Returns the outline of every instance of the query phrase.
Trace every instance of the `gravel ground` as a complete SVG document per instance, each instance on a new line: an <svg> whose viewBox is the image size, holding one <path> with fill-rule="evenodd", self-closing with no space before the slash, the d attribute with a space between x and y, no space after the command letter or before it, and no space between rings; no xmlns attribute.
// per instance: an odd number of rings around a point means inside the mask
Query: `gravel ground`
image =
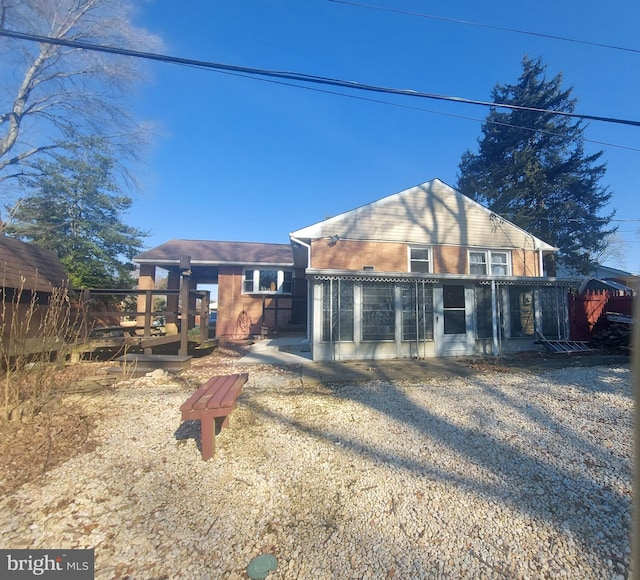
<svg viewBox="0 0 640 580"><path fill-rule="evenodd" d="M389 382L373 381L356 385L301 385L298 372L276 367L249 367L250 379L227 428L216 438L217 452L213 461L202 462L194 438L181 439L179 406L212 370L196 366L179 377L147 377L122 382L91 397L70 395L97 419L96 448L52 469L41 482L29 483L0 500L0 529L4 548L96 548L96 578L242 579L249 560L261 553L274 554L279 566L268 578L572 578L627 578L629 574L633 404L628 366L561 369L539 374L486 372L472 377Z"/></svg>

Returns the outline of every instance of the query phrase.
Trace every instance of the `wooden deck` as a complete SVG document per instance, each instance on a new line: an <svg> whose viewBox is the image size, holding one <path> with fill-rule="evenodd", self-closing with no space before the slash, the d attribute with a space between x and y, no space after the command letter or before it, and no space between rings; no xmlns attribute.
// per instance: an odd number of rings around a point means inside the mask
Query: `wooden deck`
<svg viewBox="0 0 640 580"><path fill-rule="evenodd" d="M108 355L112 357L129 353L157 354L153 349L158 349L163 354L176 350L184 357L190 351L208 349L217 345L217 340L209 338L209 291L189 290L186 284L180 290L88 289L80 291L77 308L83 311L79 320L75 320L73 327L58 329L62 337L3 338L0 347L3 356L13 357L43 355L67 359L74 363L89 355ZM124 312L115 308L113 312L100 308L96 309L94 303L101 305L100 297L123 299L129 297L144 299L135 312ZM153 309L155 299L159 297L178 299L178 295L186 305L190 300L199 301L197 307L183 312L179 307L173 311ZM76 339L66 340L62 336L80 332ZM165 335L165 328L172 333ZM155 326L161 321L163 327Z"/></svg>
<svg viewBox="0 0 640 580"><path fill-rule="evenodd" d="M144 336L125 336L91 338L81 343L77 343L71 347L71 362L77 362L85 355L104 351L127 352L134 350L140 350L147 351L158 347L170 345L175 345L179 346L181 339L180 335Z"/></svg>

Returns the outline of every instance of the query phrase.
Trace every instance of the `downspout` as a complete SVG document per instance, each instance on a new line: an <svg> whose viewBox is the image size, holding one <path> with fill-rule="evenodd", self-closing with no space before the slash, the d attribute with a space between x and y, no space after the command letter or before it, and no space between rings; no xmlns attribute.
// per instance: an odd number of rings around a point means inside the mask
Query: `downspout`
<svg viewBox="0 0 640 580"><path fill-rule="evenodd" d="M422 307L423 329L423 357L421 358L426 358L427 339L426 332L427 328L426 309L425 300L426 290L425 286L426 282L422 279L422 292L421 301ZM433 328L433 287L430 287L430 290L432 298L432 305L431 324Z"/></svg>
<svg viewBox="0 0 640 580"><path fill-rule="evenodd" d="M416 341L416 359L421 359L419 351L420 347L420 340L419 317L420 312L419 293L419 282L420 281L416 280L415 285L415 319Z"/></svg>
<svg viewBox="0 0 640 580"><path fill-rule="evenodd" d="M539 261L539 272L541 277L544 276L544 264L543 253L542 249L538 249Z"/></svg>
<svg viewBox="0 0 640 580"><path fill-rule="evenodd" d="M498 306L496 282L494 278L491 281L491 292L492 314L492 324L493 346L493 355L497 357L500 353L499 334L499 321Z"/></svg>
<svg viewBox="0 0 640 580"><path fill-rule="evenodd" d="M313 353L313 342L310 335L311 331L311 322L313 306L312 296L312 292L310 292L310 286L308 283L307 290L307 311L306 338L309 342ZM290 240L301 245L302 246L307 248L307 265L305 270L310 267L311 255L311 249L310 245L290 235Z"/></svg>

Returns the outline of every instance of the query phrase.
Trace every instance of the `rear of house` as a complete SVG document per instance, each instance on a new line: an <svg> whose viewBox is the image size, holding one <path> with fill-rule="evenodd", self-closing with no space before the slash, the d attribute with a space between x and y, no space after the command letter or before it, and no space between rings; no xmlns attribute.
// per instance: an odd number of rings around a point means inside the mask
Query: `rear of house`
<svg viewBox="0 0 640 580"><path fill-rule="evenodd" d="M500 217L436 179L291 233L292 244L307 251L309 291L309 335L314 360L366 359L491 354L531 348L538 332L550 338L568 338L567 292L575 281L551 279L543 275L543 256L558 250Z"/></svg>
<svg viewBox="0 0 640 580"><path fill-rule="evenodd" d="M173 240L135 258L141 267L140 288L153 288L157 266L168 271L168 288L180 287L181 261L188 256L190 289L195 290L199 284L218 284L217 336L222 339L252 338L256 335L297 332L309 339L314 360L402 358L501 353L531 348L539 333L550 339L568 339L567 291L579 285L579 280L547 278L543 270L544 256L558 250L482 206L437 179L416 186L290 233L290 244ZM177 302L167 310L177 311Z"/></svg>

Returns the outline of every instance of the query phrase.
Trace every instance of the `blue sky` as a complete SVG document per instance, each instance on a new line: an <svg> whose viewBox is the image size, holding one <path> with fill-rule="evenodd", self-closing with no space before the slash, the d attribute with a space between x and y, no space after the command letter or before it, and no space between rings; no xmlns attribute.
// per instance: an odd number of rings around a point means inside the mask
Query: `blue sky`
<svg viewBox="0 0 640 580"><path fill-rule="evenodd" d="M486 107L373 94L308 85L312 90L187 67L148 62L150 77L135 97L135 115L157 122L159 129L141 170L143 187L125 221L150 232L148 248L176 238L287 243L289 232L436 177L455 187L461 155L468 149L475 151ZM496 83L517 83L524 53L544 60L549 78L562 71L566 87L573 86L579 113L638 120L640 53L576 43L322 0L190 0L179 4L172 0L151 0L143 4L135 22L164 38L164 52L173 56L265 69L299 72L357 82L488 101ZM640 2L621 0L605 4L589 0L543 0L437 3L416 0L363 0L362 4L639 50ZM616 210L619 225L626 255L609 265L640 272L640 209L639 194L640 128L591 121L585 135L587 152L603 151L608 170L602 182L613 193L611 208ZM316 89L346 93L343 97Z"/></svg>

